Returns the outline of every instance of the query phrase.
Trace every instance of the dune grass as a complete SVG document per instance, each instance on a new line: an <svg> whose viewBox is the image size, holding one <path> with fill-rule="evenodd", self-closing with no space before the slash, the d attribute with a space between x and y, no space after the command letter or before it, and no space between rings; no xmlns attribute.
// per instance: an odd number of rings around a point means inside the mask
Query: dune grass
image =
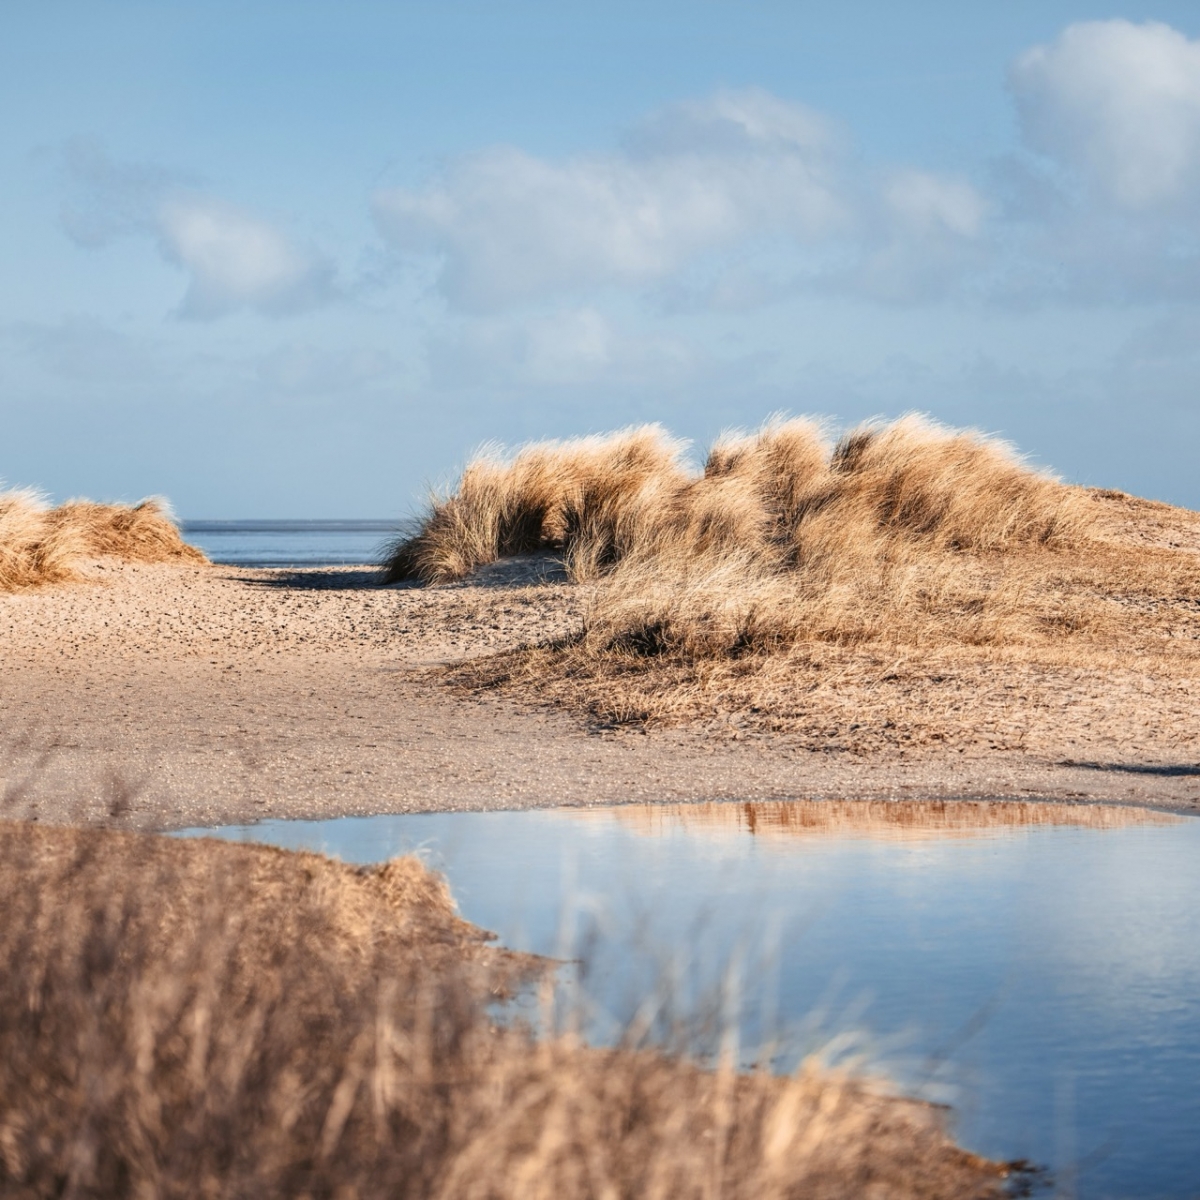
<svg viewBox="0 0 1200 1200"><path fill-rule="evenodd" d="M565 554L577 574L612 564L643 537L645 528L687 483L688 476L681 462L685 444L670 439L658 426L648 426L609 436L530 444L510 458L497 446L486 447L467 466L453 495L436 498L416 531L400 539L389 551L386 572L389 583L413 577L436 584L463 578L479 567L501 558L552 549Z"/></svg>
<svg viewBox="0 0 1200 1200"><path fill-rule="evenodd" d="M921 657L978 661L996 654L1089 668L1143 654L1173 670L1194 670L1200 644L1200 517L1117 493L1074 487L1027 466L1007 443L910 415L890 424L869 423L832 440L819 421L774 419L754 434L725 436L713 446L702 470L688 470L682 445L654 426L570 442L533 444L506 458L494 449L468 465L454 493L434 500L421 524L392 550L386 576L447 583L505 555L536 552L559 555L573 580L591 588L587 615L571 637L471 665L455 677L468 683L517 687L590 712L605 722L665 720L721 709L770 714L793 702L797 680L832 663L839 669Z"/></svg>
<svg viewBox="0 0 1200 1200"><path fill-rule="evenodd" d="M28 489L0 491L0 592L11 592L40 585L78 580L81 567L96 558L113 557L134 562L207 561L201 551L185 543L165 503L152 498L135 505L104 505L78 499L54 508L47 505L38 493Z"/></svg>
<svg viewBox="0 0 1200 1200"><path fill-rule="evenodd" d="M15 824L0 825L0 1150L0 1193L22 1197L247 1196L276 1195L571 1200L883 1196L944 1198L1003 1195L1005 1169L954 1147L938 1109L875 1091L860 1080L809 1063L790 1079L737 1071L728 1060L711 1068L659 1049L591 1049L572 1038L495 1025L488 1002L534 965L496 949L457 917L443 883L412 858L364 871L317 856L251 846Z"/></svg>
<svg viewBox="0 0 1200 1200"><path fill-rule="evenodd" d="M606 436L528 445L509 458L492 447L468 464L453 495L435 499L419 528L392 548L387 568L390 580L416 577L434 583L458 579L497 557L548 550L560 553L577 581L610 572L629 559L650 560L659 568L703 561L707 568L732 563L769 572L823 570L832 559L875 557L904 544L925 553L1070 543L1084 519L1076 491L1023 466L1007 444L970 432L948 430L916 415L888 425L864 425L832 444L819 423L807 419L771 421L755 434L727 436L713 445L701 474L689 473L683 462L684 445L653 425Z"/></svg>

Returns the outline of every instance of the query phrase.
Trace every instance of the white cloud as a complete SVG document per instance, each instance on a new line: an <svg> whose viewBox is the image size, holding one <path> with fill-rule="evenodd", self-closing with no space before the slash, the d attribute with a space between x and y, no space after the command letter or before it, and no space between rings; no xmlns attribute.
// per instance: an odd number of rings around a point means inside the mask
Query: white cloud
<svg viewBox="0 0 1200 1200"><path fill-rule="evenodd" d="M375 218L387 244L427 271L452 310L480 315L535 309L547 301L605 310L619 293L649 294L660 312L731 311L784 303L798 294L826 293L901 305L961 298L1021 307L1054 298L1089 304L1192 299L1200 294L1200 43L1163 24L1114 20L1072 24L1051 42L1020 54L1008 78L1021 121L1022 148L994 167L988 191L962 173L933 172L905 162L886 168L854 160L848 137L825 116L755 89L725 92L665 107L637 124L614 151L546 159L513 147L495 148L457 158L423 185L385 189L374 196Z"/></svg>
<svg viewBox="0 0 1200 1200"><path fill-rule="evenodd" d="M642 285L666 278L699 255L751 237L783 235L807 243L844 232L852 223L851 203L842 172L840 139L828 121L807 109L753 90L720 93L708 100L669 107L637 127L622 150L551 163L514 148L498 148L463 157L423 188L392 188L375 195L374 209L379 228L392 245L404 252L434 251L444 258L441 287L453 305L484 312L547 294L614 285Z"/></svg>
<svg viewBox="0 0 1200 1200"><path fill-rule="evenodd" d="M962 292L987 260L991 249L986 239L989 203L966 179L903 167L882 175L873 185L869 220L864 221L858 243L839 269L828 271L818 285L838 292L896 304L942 299Z"/></svg>
<svg viewBox="0 0 1200 1200"><path fill-rule="evenodd" d="M845 137L827 117L807 107L780 99L759 88L720 91L707 98L684 101L666 106L640 121L625 140L627 153L646 158L703 152L711 154L759 153L773 147L784 153L803 152L815 159L837 156Z"/></svg>
<svg viewBox="0 0 1200 1200"><path fill-rule="evenodd" d="M1108 20L1070 25L1050 44L1032 47L1015 59L1008 78L1020 118L1026 152L1011 157L996 178L1005 218L997 225L1005 240L991 287L993 299L1023 305L1053 297L1083 304L1193 302L1200 297L1200 43L1161 23Z"/></svg>
<svg viewBox="0 0 1200 1200"><path fill-rule="evenodd" d="M77 142L68 147L64 158L73 195L63 211L64 230L79 245L96 249L121 236L149 236L155 240L164 259L188 272L188 288L179 309L181 316L208 320L244 307L275 315L313 308L331 299L335 291L333 266L317 252L299 246L269 222L200 191L190 182L162 168L116 163L92 144Z"/></svg>
<svg viewBox="0 0 1200 1200"><path fill-rule="evenodd" d="M156 225L163 256L189 271L189 287L180 309L182 315L209 319L244 306L276 314L315 307L330 296L333 282L331 266L315 255L301 251L270 224L223 203L203 197L190 197L167 200L158 208Z"/></svg>
<svg viewBox="0 0 1200 1200"><path fill-rule="evenodd" d="M947 234L970 239L979 237L987 211L986 201L968 181L911 169L904 169L894 173L883 185L883 200L889 212L910 231L921 234Z"/></svg>
<svg viewBox="0 0 1200 1200"><path fill-rule="evenodd" d="M1200 199L1200 43L1157 21L1136 25L1124 19L1071 24L1051 44L1035 46L1021 55L1012 66L1009 79L1029 146L1056 159L1115 204L1134 213Z"/></svg>

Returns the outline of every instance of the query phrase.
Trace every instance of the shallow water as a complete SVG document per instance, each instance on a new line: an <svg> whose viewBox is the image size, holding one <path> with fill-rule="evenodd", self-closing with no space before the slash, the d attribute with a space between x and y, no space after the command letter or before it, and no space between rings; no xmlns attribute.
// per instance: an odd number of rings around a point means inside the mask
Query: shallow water
<svg viewBox="0 0 1200 1200"><path fill-rule="evenodd" d="M564 925L588 946L592 1037L614 1036L671 954L683 963L695 997L740 955L744 1043L758 1043L777 1001L779 1020L810 1048L845 1030L866 1030L868 1056L912 1092L954 1102L959 1140L980 1153L1004 1159L1030 1158L1057 1171L1059 1194L1089 1197L1200 1195L1200 822L1120 809L1066 809L1043 805L863 805L798 803L390 816L315 822L275 822L216 831L222 836L324 850L355 862L373 862L417 848L446 873L463 915L520 948L561 953Z"/></svg>
<svg viewBox="0 0 1200 1200"><path fill-rule="evenodd" d="M385 544L396 535L397 522L382 520L265 520L212 521L192 520L182 522L182 531L186 540L201 549L216 563L249 567L310 567L371 564L380 561Z"/></svg>

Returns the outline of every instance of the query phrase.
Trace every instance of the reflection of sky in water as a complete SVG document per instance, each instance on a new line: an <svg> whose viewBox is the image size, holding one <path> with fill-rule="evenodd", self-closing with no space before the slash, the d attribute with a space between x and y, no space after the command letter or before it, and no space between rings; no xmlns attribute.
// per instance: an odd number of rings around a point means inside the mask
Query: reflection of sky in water
<svg viewBox="0 0 1200 1200"><path fill-rule="evenodd" d="M953 1082L961 1139L973 1149L996 1156L1083 1162L1080 1196L1186 1196L1200 1190L1200 821L1101 827L1040 825L929 832L861 827L750 834L743 823L695 821L682 809L648 810L411 815L315 822L273 822L223 835L322 849L362 863L419 847L446 872L463 915L521 947L554 953L564 902L581 914L577 929L600 913L591 990L619 1021L628 1015L668 951L686 945L702 978L714 979L737 945L750 963L760 960L771 926L780 930L776 991L783 1017L795 1021L828 1004L824 1033L836 1032L845 1013L880 1037L903 1034L903 1051L887 1065L911 1086L922 1082L934 1054L948 1049L951 1061L936 1071L929 1095ZM746 1038L754 1039L763 997L746 983ZM630 950L631 930L643 949Z"/></svg>
<svg viewBox="0 0 1200 1200"><path fill-rule="evenodd" d="M366 521L338 520L316 521L184 521L181 526L185 539L202 550L216 563L249 567L291 567L371 564L379 562L384 544L396 537L396 522L376 520Z"/></svg>

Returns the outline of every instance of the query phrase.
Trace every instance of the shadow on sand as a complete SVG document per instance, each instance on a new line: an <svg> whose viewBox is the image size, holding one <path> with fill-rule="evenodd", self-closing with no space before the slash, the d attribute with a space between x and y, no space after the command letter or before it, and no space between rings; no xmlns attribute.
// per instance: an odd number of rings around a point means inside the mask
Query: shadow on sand
<svg viewBox="0 0 1200 1200"><path fill-rule="evenodd" d="M394 590L434 587L445 590L461 590L469 588L503 589L568 583L568 574L561 560L551 555L528 555L507 558L479 567L465 579L441 585L428 585L416 579L385 583L384 568L375 566L331 567L265 568L259 576L250 579L239 574L238 581L255 588L314 590L359 590L384 587Z"/></svg>
<svg viewBox="0 0 1200 1200"><path fill-rule="evenodd" d="M1177 777L1200 776L1200 764L1149 764L1064 760L1057 765L1065 767L1107 772L1135 774L1162 777Z"/></svg>
<svg viewBox="0 0 1200 1200"><path fill-rule="evenodd" d="M381 587L383 575L378 567L355 567L351 568L298 568L272 569L255 578L237 577L238 581L255 588L294 590L361 590ZM406 583L388 586L403 588L415 585Z"/></svg>

